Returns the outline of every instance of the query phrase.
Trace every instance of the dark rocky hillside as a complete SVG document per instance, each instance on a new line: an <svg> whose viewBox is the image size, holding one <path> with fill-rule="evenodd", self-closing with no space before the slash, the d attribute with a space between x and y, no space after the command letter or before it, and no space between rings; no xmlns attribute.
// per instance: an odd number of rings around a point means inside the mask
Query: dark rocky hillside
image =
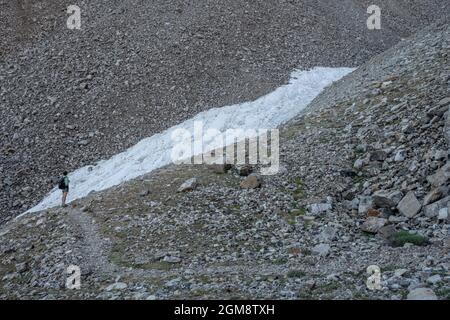
<svg viewBox="0 0 450 320"><path fill-rule="evenodd" d="M444 14L448 9L448 1L436 0L378 0L383 12L382 31L369 31L366 27L368 1L305 0L275 1L210 0L206 1L159 0L151 1L135 0L79 1L82 12L82 30L67 30L66 1L0 0L0 186L0 221L5 221L30 207L52 188L51 179L65 169L69 171L108 157L147 137L182 121L206 109L254 99L271 91L285 82L294 68L307 68L315 66L358 66Z"/></svg>

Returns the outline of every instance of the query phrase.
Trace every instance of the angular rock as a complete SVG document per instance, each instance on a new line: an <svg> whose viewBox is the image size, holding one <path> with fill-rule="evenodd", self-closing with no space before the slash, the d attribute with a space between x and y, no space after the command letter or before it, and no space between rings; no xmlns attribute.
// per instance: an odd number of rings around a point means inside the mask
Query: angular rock
<svg viewBox="0 0 450 320"><path fill-rule="evenodd" d="M368 217L365 222L361 225L361 229L366 232L374 234L378 233L381 228L385 226L388 222L387 219L375 217Z"/></svg>
<svg viewBox="0 0 450 320"><path fill-rule="evenodd" d="M109 292L110 291L123 290L127 288L127 284L126 283L118 282L113 284L112 284L107 287L106 288L105 290Z"/></svg>
<svg viewBox="0 0 450 320"><path fill-rule="evenodd" d="M380 190L376 192L375 192L373 196L373 202L376 207L383 208L389 208L396 207L401 200L402 200L403 194L399 191L395 190L391 191L384 190Z"/></svg>
<svg viewBox="0 0 450 320"><path fill-rule="evenodd" d="M381 150L377 150L370 153L370 161L381 161L381 162L386 160L388 155L387 154L385 151Z"/></svg>
<svg viewBox="0 0 450 320"><path fill-rule="evenodd" d="M427 280L427 284L428 283L432 285L435 285L442 281L442 277L439 275L432 275L434 276L430 276Z"/></svg>
<svg viewBox="0 0 450 320"><path fill-rule="evenodd" d="M450 97L445 97L447 98L444 98L438 102L438 106L441 107L443 107L450 106Z"/></svg>
<svg viewBox="0 0 450 320"><path fill-rule="evenodd" d="M311 250L313 254L321 256L326 256L328 255L331 248L330 245L326 244L319 244L315 246Z"/></svg>
<svg viewBox="0 0 450 320"><path fill-rule="evenodd" d="M361 169L364 165L364 160L362 159L357 159L354 163L353 167L356 169Z"/></svg>
<svg viewBox="0 0 450 320"><path fill-rule="evenodd" d="M261 178L258 176L253 174L249 176L240 183L240 187L243 189L253 189L260 188L262 184Z"/></svg>
<svg viewBox="0 0 450 320"><path fill-rule="evenodd" d="M242 176L249 176L253 171L253 170L252 166L248 165L244 165L240 166L237 166L236 169L239 175Z"/></svg>
<svg viewBox="0 0 450 320"><path fill-rule="evenodd" d="M438 215L438 220L443 221L444 221L448 220L449 212L449 208L447 207L440 209Z"/></svg>
<svg viewBox="0 0 450 320"><path fill-rule="evenodd" d="M431 218L436 217L439 215L439 211L444 208L448 208L450 203L450 197L447 197L424 207L424 213L426 217Z"/></svg>
<svg viewBox="0 0 450 320"><path fill-rule="evenodd" d="M196 178L192 178L186 181L179 187L178 192L187 192L192 191L198 186L198 182Z"/></svg>
<svg viewBox="0 0 450 320"><path fill-rule="evenodd" d="M382 213L377 210L370 208L367 212L367 216L370 217L379 217Z"/></svg>
<svg viewBox="0 0 450 320"><path fill-rule="evenodd" d="M450 163L448 163L436 171L436 173L432 175L427 177L427 181L434 187L439 187L444 185L448 183L450 179Z"/></svg>
<svg viewBox="0 0 450 320"><path fill-rule="evenodd" d="M435 202L439 200L448 195L448 188L446 187L440 187L434 189L425 196L423 203L424 206L426 206Z"/></svg>
<svg viewBox="0 0 450 320"><path fill-rule="evenodd" d="M397 152L394 158L394 161L397 162L403 162L405 160L406 156L406 152L403 150L401 150Z"/></svg>
<svg viewBox="0 0 450 320"><path fill-rule="evenodd" d="M171 263L179 263L183 260L181 258L172 256L165 256L163 260L164 262Z"/></svg>
<svg viewBox="0 0 450 320"><path fill-rule="evenodd" d="M410 191L399 203L397 207L400 213L409 218L413 217L419 213L422 207L422 206L415 196L414 192Z"/></svg>
<svg viewBox="0 0 450 320"><path fill-rule="evenodd" d="M394 235L397 233L397 229L392 225L388 225L381 227L378 231L378 235L383 239L389 241L391 241L392 240Z"/></svg>
<svg viewBox="0 0 450 320"><path fill-rule="evenodd" d="M329 203L314 203L316 204L311 204L307 207L309 212L312 214L317 214L322 213L328 211L332 209L332 205Z"/></svg>
<svg viewBox="0 0 450 320"><path fill-rule="evenodd" d="M407 297L407 300L437 300L437 297L432 289L426 288L417 288L411 291L410 291Z"/></svg>
<svg viewBox="0 0 450 320"><path fill-rule="evenodd" d="M319 234L318 239L318 240L322 242L326 242L334 240L336 238L337 230L334 228L330 226L328 226Z"/></svg>
<svg viewBox="0 0 450 320"><path fill-rule="evenodd" d="M215 173L220 174L224 174L228 172L232 167L232 165L230 164L213 164L209 166L210 170L211 170Z"/></svg>
<svg viewBox="0 0 450 320"><path fill-rule="evenodd" d="M365 214L367 213L369 209L371 209L373 205L373 201L372 197L368 196L364 196L362 197L361 197L359 202L358 213L361 214Z"/></svg>

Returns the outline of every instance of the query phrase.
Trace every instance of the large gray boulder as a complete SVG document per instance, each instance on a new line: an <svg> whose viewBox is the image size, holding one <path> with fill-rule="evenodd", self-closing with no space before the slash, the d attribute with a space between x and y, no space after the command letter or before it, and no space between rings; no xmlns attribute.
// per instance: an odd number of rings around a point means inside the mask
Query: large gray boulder
<svg viewBox="0 0 450 320"><path fill-rule="evenodd" d="M399 203L397 207L400 213L409 218L413 217L419 213L422 207L422 206L415 196L414 192L410 191Z"/></svg>

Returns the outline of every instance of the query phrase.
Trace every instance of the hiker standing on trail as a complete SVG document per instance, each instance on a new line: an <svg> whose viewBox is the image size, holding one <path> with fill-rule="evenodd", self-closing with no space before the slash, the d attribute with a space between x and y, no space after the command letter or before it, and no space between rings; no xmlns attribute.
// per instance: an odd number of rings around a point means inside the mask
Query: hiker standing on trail
<svg viewBox="0 0 450 320"><path fill-rule="evenodd" d="M66 207L66 200L69 190L69 186L70 180L69 180L67 171L65 171L63 172L63 176L60 180L59 185L59 189L63 190L62 191L62 207Z"/></svg>

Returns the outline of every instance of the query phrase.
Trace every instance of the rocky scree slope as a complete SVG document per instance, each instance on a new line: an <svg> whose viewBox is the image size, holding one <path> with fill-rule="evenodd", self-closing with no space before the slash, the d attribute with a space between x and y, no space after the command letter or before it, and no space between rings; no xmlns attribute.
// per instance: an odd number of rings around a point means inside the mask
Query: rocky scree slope
<svg viewBox="0 0 450 320"><path fill-rule="evenodd" d="M285 82L294 68L308 68L316 66L358 66L372 56L385 50L420 27L443 15L446 8L445 0L383 0L378 3L383 9L383 29L372 33L366 26L368 1L344 0L269 1L213 0L205 2L178 0L157 0L152 2L137 0L79 1L82 12L82 30L67 30L66 25L68 1L0 0L0 37L2 54L0 58L0 222L28 209L54 186L52 179L64 170L71 171L122 151L141 140L181 122L206 109L251 100L269 92Z"/></svg>
<svg viewBox="0 0 450 320"><path fill-rule="evenodd" d="M443 21L423 31L370 61L319 96L308 111L282 128L281 152L283 168L278 175L259 177L258 168L191 166L167 166L135 180L74 202L67 209L55 209L28 215L7 224L0 230L0 298L59 298L130 299L192 298L373 299L450 299L449 275L448 162L450 115L450 69L449 58L450 23ZM83 274L81 290L65 290L65 269L70 264L80 265ZM381 290L369 290L366 284L370 264L381 268ZM364 82L364 74L372 80Z"/></svg>

